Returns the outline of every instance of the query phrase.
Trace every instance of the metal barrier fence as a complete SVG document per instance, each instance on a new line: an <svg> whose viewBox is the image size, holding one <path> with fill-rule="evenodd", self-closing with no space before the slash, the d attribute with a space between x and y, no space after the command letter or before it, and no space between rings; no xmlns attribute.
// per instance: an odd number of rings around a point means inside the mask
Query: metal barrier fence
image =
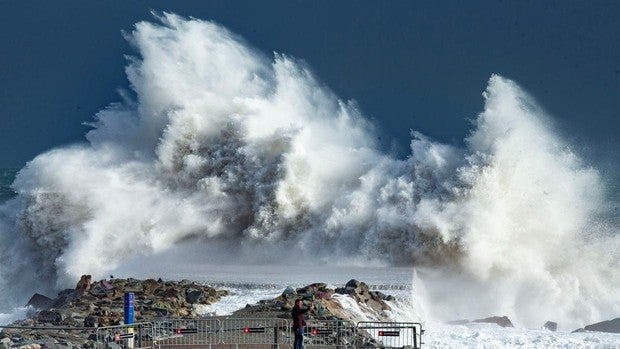
<svg viewBox="0 0 620 349"><path fill-rule="evenodd" d="M112 348L117 349L136 348L153 348L154 344L154 333L153 324L149 322L150 323L139 323L106 327L97 328L96 333L97 349L105 349Z"/></svg>
<svg viewBox="0 0 620 349"><path fill-rule="evenodd" d="M342 349L351 347L355 343L356 333L356 326L354 322L341 320L313 320L308 321L304 329L305 334L304 339L305 346L309 348L335 348Z"/></svg>
<svg viewBox="0 0 620 349"><path fill-rule="evenodd" d="M221 335L221 339L220 343L227 344L234 344L238 346L269 345L276 349L281 345L287 344L290 340L290 325L288 320L276 318L229 318L222 320Z"/></svg>
<svg viewBox="0 0 620 349"><path fill-rule="evenodd" d="M162 348L195 347L218 348L224 345L229 348L233 346L251 348L261 347L280 348L291 348L293 343L290 320L275 318L228 318L222 319L205 318L201 319L164 319L151 323L144 323L96 328L97 349ZM363 348L392 348L421 349L423 331L420 323L406 322L355 322L340 320L318 320L312 319L306 324L304 341L306 348L329 348L340 349Z"/></svg>
<svg viewBox="0 0 620 349"><path fill-rule="evenodd" d="M358 340L356 344L356 348L408 348L419 349L421 345L421 336L423 332L419 323L405 322L357 322Z"/></svg>
<svg viewBox="0 0 620 349"><path fill-rule="evenodd" d="M205 346L211 348L211 346L219 343L221 336L220 332L221 328L221 321L217 319L203 318L201 319L166 319L154 322L154 327L156 343L158 347L171 347L194 346Z"/></svg>

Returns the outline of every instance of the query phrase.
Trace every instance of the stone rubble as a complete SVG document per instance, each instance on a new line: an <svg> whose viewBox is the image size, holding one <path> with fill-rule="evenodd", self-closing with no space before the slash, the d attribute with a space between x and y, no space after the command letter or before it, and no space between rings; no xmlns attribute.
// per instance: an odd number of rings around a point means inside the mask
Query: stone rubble
<svg viewBox="0 0 620 349"><path fill-rule="evenodd" d="M225 290L219 290L187 280L177 282L150 279L144 280L130 279L114 279L91 282L91 275L84 275L77 284L75 289L67 289L60 292L54 299L38 294L33 295L28 304L35 310L28 318L14 322L11 326L18 327L48 327L50 330L15 328L5 328L0 334L0 349L9 348L31 349L44 348L74 349L95 347L95 328L122 324L124 315L124 292L133 292L135 296L134 309L134 323L147 322L157 318L197 318L201 317L196 311L196 305L213 304L230 293ZM336 320L348 320L346 310L332 298L335 294L348 295L364 306L377 318L384 316L383 312L390 309L387 301L393 300L393 296L387 296L380 292L370 291L365 283L352 279L343 288L331 289L324 283L315 283L298 289L286 288L281 295L271 300L264 300L236 311L230 317L266 317L289 318L295 299L302 298L306 304L316 304L316 310L308 314L309 319ZM51 327L63 327L62 331Z"/></svg>
<svg viewBox="0 0 620 349"><path fill-rule="evenodd" d="M228 295L228 291L216 289L187 280L178 282L149 279L145 280L130 279L115 279L92 282L90 275L84 275L77 284L76 288L63 290L54 299L38 294L33 295L28 303L35 311L28 318L11 323L12 327L52 327L75 328L75 330L35 330L11 328L4 329L0 334L0 348L65 348L94 348L94 328L122 324L124 319L124 292L133 292L135 296L134 311L134 323L147 322L158 317L181 318L199 317L194 305L211 304Z"/></svg>

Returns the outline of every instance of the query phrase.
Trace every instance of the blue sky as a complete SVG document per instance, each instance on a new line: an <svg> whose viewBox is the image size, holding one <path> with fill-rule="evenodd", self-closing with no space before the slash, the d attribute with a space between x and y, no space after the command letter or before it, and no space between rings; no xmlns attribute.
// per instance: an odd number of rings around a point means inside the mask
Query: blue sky
<svg viewBox="0 0 620 349"><path fill-rule="evenodd" d="M394 149L401 156L408 154L409 132L413 129L442 142L460 144L470 131L470 121L483 109L482 93L491 74L497 73L515 81L532 94L557 122L557 127L578 151L603 171L616 175L620 125L620 23L620 1L416 1L272 1L68 1L50 2L1 0L0 7L0 166L20 167L40 153L51 148L81 141L88 128L82 124L111 102L119 100L117 89L128 87L124 71L125 55L136 53L122 37L121 30L131 30L135 22L152 19L150 9L216 21L241 36L261 51L283 53L305 60L320 80L342 98L356 100L364 114L381 129L383 147Z"/></svg>

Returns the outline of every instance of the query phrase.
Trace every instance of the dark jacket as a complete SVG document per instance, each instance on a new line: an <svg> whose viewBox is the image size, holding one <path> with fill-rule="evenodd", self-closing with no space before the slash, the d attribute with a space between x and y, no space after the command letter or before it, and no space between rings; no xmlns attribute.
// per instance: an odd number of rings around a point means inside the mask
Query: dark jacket
<svg viewBox="0 0 620 349"><path fill-rule="evenodd" d="M291 313L293 324L293 329L297 329L302 328L306 325L305 319L303 314L304 314L310 310L309 308L305 308L299 307L295 305L292 310Z"/></svg>

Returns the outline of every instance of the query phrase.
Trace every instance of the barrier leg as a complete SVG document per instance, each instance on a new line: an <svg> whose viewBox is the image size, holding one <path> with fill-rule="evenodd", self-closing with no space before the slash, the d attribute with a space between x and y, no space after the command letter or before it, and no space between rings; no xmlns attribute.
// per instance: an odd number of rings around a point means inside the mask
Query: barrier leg
<svg viewBox="0 0 620 349"><path fill-rule="evenodd" d="M278 334L278 330L277 326L274 326L274 343L272 347L272 349L279 349Z"/></svg>

